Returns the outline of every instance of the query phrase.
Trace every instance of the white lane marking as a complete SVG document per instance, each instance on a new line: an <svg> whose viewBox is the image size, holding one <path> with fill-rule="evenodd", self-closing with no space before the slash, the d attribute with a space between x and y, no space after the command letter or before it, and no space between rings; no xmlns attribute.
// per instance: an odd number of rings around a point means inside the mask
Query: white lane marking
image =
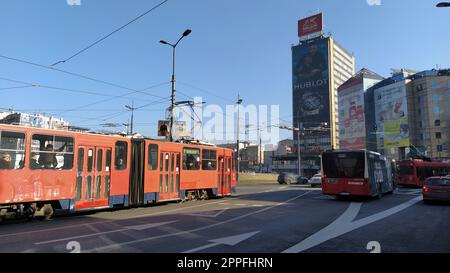
<svg viewBox="0 0 450 273"><path fill-rule="evenodd" d="M36 242L35 245L40 245L53 243L62 241L66 241L71 240L83 238L97 236L113 233L131 230L136 230L141 231L146 229L158 227L164 225L170 224L177 221L166 221L168 222L153 223L131 226L126 226L120 229L117 229L103 232L99 232L82 235L67 237L51 240L39 242Z"/></svg>
<svg viewBox="0 0 450 273"><path fill-rule="evenodd" d="M224 221L201 227L189 230L172 233L151 237L144 238L125 242L121 243L113 244L84 251L85 252L102 252L108 249L139 243L148 241L158 239L174 236L179 236L185 234L189 234L200 231L205 230L239 220L255 214L257 214L288 203L292 201L302 197L310 193L312 191L308 191L287 200L262 209L247 213Z"/></svg>
<svg viewBox="0 0 450 273"><path fill-rule="evenodd" d="M1 234L0 237L5 237L35 233L52 231L64 229L68 229L75 228L83 226L88 226L93 224L112 223L118 221L132 219L140 218L157 215L165 213L170 213L176 211L183 210L191 208L195 208L223 202L223 200L219 201L211 202L198 205L189 206L162 211L134 216L127 217L125 218L106 220L95 221L87 223L57 227L53 228L27 231L14 233ZM73 216L75 220L77 216ZM83 216L78 216L79 218ZM121 211L116 211L119 212Z"/></svg>
<svg viewBox="0 0 450 273"><path fill-rule="evenodd" d="M236 203L233 205L238 206L247 206L247 204L241 203Z"/></svg>
<svg viewBox="0 0 450 273"><path fill-rule="evenodd" d="M246 240L258 233L260 232L258 231L255 232L251 232L232 236L210 240L208 241L212 243L206 245L182 252L183 253L193 253L213 247L219 245L235 246L241 242Z"/></svg>
<svg viewBox="0 0 450 273"><path fill-rule="evenodd" d="M401 204L386 210L361 219L356 221L352 221L358 213L362 203L351 203L346 211L337 219L329 225L321 230L295 245L283 251L282 253L298 253L323 243L329 240L337 237L359 228L397 213L412 206L422 200L422 196L419 196Z"/></svg>
<svg viewBox="0 0 450 273"><path fill-rule="evenodd" d="M213 213L212 213L208 211L206 212L195 213L185 214L185 215L189 216L204 217L215 218L217 217L227 210L229 209L227 208L226 208L214 213L214 210Z"/></svg>

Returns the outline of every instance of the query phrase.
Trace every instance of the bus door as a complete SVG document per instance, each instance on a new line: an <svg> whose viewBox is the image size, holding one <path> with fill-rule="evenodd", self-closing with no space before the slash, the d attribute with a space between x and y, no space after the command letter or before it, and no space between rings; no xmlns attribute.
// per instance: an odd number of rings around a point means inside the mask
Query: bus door
<svg viewBox="0 0 450 273"><path fill-rule="evenodd" d="M180 164L181 162L180 153L172 152L160 152L160 166L159 189L159 200L166 200L177 199L179 198L180 182Z"/></svg>
<svg viewBox="0 0 450 273"><path fill-rule="evenodd" d="M109 202L109 198L111 175L111 148L88 146L79 146L78 150L76 191L75 206L76 209L86 209L103 207L107 207Z"/></svg>

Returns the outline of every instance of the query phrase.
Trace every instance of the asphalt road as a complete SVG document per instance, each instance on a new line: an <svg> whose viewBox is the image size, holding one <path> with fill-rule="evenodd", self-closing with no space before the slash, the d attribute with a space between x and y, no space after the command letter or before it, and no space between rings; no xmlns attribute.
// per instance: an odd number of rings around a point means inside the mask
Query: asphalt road
<svg viewBox="0 0 450 273"><path fill-rule="evenodd" d="M450 252L450 204L425 205L422 201L420 189L401 188L392 194L384 196L381 200L367 199L340 200L322 195L320 189L301 185L282 185L266 182L264 183L241 183L237 189L238 194L232 197L182 203L170 203L147 207L109 211L63 217L57 217L51 221L9 222L0 224L0 252L119 252L184 253L296 253L303 252L326 253L354 253L383 252L402 253L425 252Z"/></svg>

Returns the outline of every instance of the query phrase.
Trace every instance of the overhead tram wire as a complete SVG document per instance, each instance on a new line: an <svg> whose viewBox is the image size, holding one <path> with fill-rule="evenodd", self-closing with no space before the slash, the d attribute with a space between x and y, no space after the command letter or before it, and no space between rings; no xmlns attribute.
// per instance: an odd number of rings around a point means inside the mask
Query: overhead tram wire
<svg viewBox="0 0 450 273"><path fill-rule="evenodd" d="M44 65L20 59L9 57L4 55L0 55L0 58L21 63L26 64L37 67L59 72L65 74L80 78L91 81L104 84L110 86L121 89L132 91L135 93L141 93L150 96L158 98L162 98L163 97L144 92L145 90L144 91L131 88L110 82L109 82L80 74L68 71L49 66Z"/></svg>
<svg viewBox="0 0 450 273"><path fill-rule="evenodd" d="M61 63L65 63L70 60L77 56L96 45L109 37L123 29L134 22L145 16L151 12L155 10L170 0L164 0L150 9L136 17L127 23L116 29L110 33L84 48L80 50L71 56L63 60L61 60L51 65L52 67L57 65Z"/></svg>

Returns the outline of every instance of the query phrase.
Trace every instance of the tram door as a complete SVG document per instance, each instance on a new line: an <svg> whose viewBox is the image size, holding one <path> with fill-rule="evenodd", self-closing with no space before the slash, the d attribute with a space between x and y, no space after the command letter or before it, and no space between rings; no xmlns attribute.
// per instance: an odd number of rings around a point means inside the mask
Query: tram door
<svg viewBox="0 0 450 273"><path fill-rule="evenodd" d="M78 150L77 167L76 193L75 204L75 209L87 209L92 208L107 207L109 202L111 175L111 148L105 147L83 146L79 146Z"/></svg>
<svg viewBox="0 0 450 273"><path fill-rule="evenodd" d="M231 158L229 157L221 157L223 156L219 157L219 168L218 181L219 185L218 190L218 194L226 195L231 193Z"/></svg>
<svg viewBox="0 0 450 273"><path fill-rule="evenodd" d="M168 200L175 199L179 198L180 184L180 166L181 162L180 153L172 152L160 152L160 166L159 189L159 200Z"/></svg>

